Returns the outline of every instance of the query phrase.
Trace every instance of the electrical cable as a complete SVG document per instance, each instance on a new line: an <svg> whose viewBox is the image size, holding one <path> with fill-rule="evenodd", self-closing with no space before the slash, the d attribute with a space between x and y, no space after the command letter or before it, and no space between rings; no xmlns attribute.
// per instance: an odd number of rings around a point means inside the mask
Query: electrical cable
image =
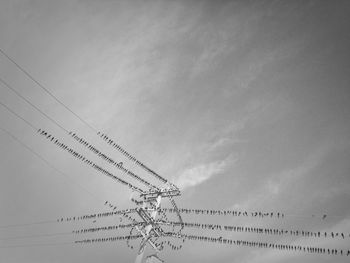
<svg viewBox="0 0 350 263"><path fill-rule="evenodd" d="M32 247L38 247L55 246L66 245L70 244L74 244L74 242L62 242L60 243L52 243L36 244L29 244L17 245L1 246L0 245L0 249L9 248L15 248Z"/></svg>
<svg viewBox="0 0 350 263"><path fill-rule="evenodd" d="M0 81L3 85L3 86L7 88L13 92L19 97L21 98L35 109L40 113L50 120L51 121L61 129L65 132L68 133L68 130L66 129L61 125L45 113L37 107L27 99L23 96L16 90L10 85L6 82L0 77Z"/></svg>
<svg viewBox="0 0 350 263"><path fill-rule="evenodd" d="M72 134L66 129L56 121L41 110L32 103L22 95L9 84L0 77L0 81L3 85L3 86L7 88L13 92L36 110L45 117L52 122L66 133L70 135ZM144 184L149 187L154 188L159 190L159 189L145 180L130 171L127 170L126 174L130 176ZM100 158L106 161L108 160L103 158L100 151L97 151L101 154L97 154ZM3 106L10 110L7 106L2 103ZM20 117L23 121L25 119L21 117L16 114L16 116ZM112 159L109 156L108 159ZM15 114L12 110L11 112ZM92 151L95 153L97 152ZM74 135L73 138L75 138ZM108 156L104 155L105 156L107 157ZM118 165L117 168L119 168Z"/></svg>
<svg viewBox="0 0 350 263"><path fill-rule="evenodd" d="M55 223L58 221L52 220L48 220L46 221L42 221L29 223L19 224L4 225L0 225L0 228L6 228L19 227L28 226L44 224Z"/></svg>
<svg viewBox="0 0 350 263"><path fill-rule="evenodd" d="M79 119L82 122L91 129L95 132L97 132L96 130L83 119L78 115L75 113L67 106L63 103L53 94L47 89L39 82L27 71L22 67L13 59L3 51L4 50L0 48L0 52L19 69L30 79L35 83L50 96L57 102Z"/></svg>
<svg viewBox="0 0 350 263"><path fill-rule="evenodd" d="M32 235L24 236L8 237L4 238L0 238L0 240L6 240L23 239L29 238L44 237L58 236L63 235L73 235L73 233L71 232L64 232L60 233L56 233L44 234Z"/></svg>
<svg viewBox="0 0 350 263"><path fill-rule="evenodd" d="M32 124L19 115L15 112L2 102L0 100L0 104L8 111L23 121L27 124L32 128L35 130L37 130L37 128Z"/></svg>
<svg viewBox="0 0 350 263"><path fill-rule="evenodd" d="M0 101L0 104L3 106L11 113L22 120L35 130L39 130L37 128L28 121L26 120L11 109L6 105ZM117 177L118 176L113 176L111 177L115 177L115 178L117 181L125 183L135 189L139 189L138 190L141 194L142 192L139 188L132 185L133 184L128 183L125 181ZM6 132L9 134L10 134L9 132L4 129L2 130ZM11 136L13 137L12 134Z"/></svg>
<svg viewBox="0 0 350 263"><path fill-rule="evenodd" d="M23 147L25 148L41 160L47 165L54 170L63 176L70 182L74 184L89 194L98 201L101 202L101 199L79 184L75 181L72 180L68 175L64 173L54 166L47 160L39 154L32 149L32 148L27 145L14 135L5 129L1 127L0 128L0 129L18 143Z"/></svg>
<svg viewBox="0 0 350 263"><path fill-rule="evenodd" d="M81 117L72 110L60 100L51 92L46 88L38 81L26 70L21 66L2 49L0 47L0 52L31 80L35 83L44 91L58 103L71 113L76 117L83 123L92 130L95 134L99 135L100 133L91 125ZM164 183L168 183L168 180L167 180L149 168L126 151L122 148L119 145L118 149L121 153L131 159L138 165L149 173L154 176L160 180Z"/></svg>

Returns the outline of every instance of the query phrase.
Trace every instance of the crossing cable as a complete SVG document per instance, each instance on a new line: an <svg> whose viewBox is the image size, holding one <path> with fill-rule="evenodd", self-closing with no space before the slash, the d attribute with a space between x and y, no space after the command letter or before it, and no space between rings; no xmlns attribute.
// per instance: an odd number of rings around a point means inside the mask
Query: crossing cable
<svg viewBox="0 0 350 263"><path fill-rule="evenodd" d="M54 170L66 178L66 179L74 184L89 194L98 201L99 201L100 203L101 199L85 188L78 183L70 179L69 176L64 173L51 164L51 163L39 154L35 152L32 148L27 145L11 133L5 129L1 127L0 128L0 129L23 147L27 149L30 152L41 160L47 165ZM18 227L25 227L29 226L47 224L56 223L59 221L55 220L49 220L45 221L41 221L28 223L20 224L0 225L0 229L4 229Z"/></svg>
<svg viewBox="0 0 350 263"><path fill-rule="evenodd" d="M102 171L102 173L117 180L119 182L125 185L127 185L131 188L134 189L140 193L144 193L143 192L140 188L136 187L131 184L108 172L104 169L97 165L93 164L93 168L94 168L97 170ZM0 101L0 104L5 107L8 111L28 124L31 127L35 130L37 130L37 128L32 124L19 115L10 108ZM10 134L9 132L6 133ZM3 130L5 131L4 128Z"/></svg>
<svg viewBox="0 0 350 263"><path fill-rule="evenodd" d="M75 157L82 162L83 162L96 170L101 173L117 181L122 184L127 186L132 189L140 193L140 194L144 193L143 190L120 178L98 165L84 157L73 149L68 147L63 143L61 143L57 138L54 142L55 145L66 151L72 155L74 157ZM50 136L51 138L51 142L56 138L52 137L51 136L52 135L47 135L46 131L42 131L41 135L45 136L46 139L50 139Z"/></svg>
<svg viewBox="0 0 350 263"><path fill-rule="evenodd" d="M7 88L13 92L36 110L43 115L66 133L70 135L72 134L72 132L68 132L68 130L66 129L56 121L41 110L28 100L9 84L0 77L0 81L3 85L3 86ZM137 180L149 187L159 190L159 188L158 188L130 171L125 169L122 169L123 172ZM111 158L101 153L102 152L93 147L93 148L96 151L92 151L99 156L102 159L108 162L107 160L102 157L105 156L110 160L111 160ZM1 103L3 106L10 110L7 106ZM120 167L115 165L116 164L114 161L114 166L115 166L120 169ZM24 119L16 114L16 116L20 117L21 119L25 121ZM15 114L12 110L11 112ZM28 124L30 123L26 121ZM88 145L91 146L91 144Z"/></svg>
<svg viewBox="0 0 350 263"><path fill-rule="evenodd" d="M6 130L1 127L0 128L0 129L11 137L15 140L22 146L24 147L43 161L50 167L55 170L59 173L65 177L69 180L68 176L49 163L48 161L37 153L31 148L24 143L15 136ZM6 228L24 226L28 226L41 224L54 223L58 221L42 221L40 222L35 222L31 223L21 224L10 225L0 226L0 228ZM93 197L98 200L100 200L100 199L85 188L80 185L74 181L72 181L70 180L72 182L85 191ZM125 214L124 212L123 217ZM34 129L36 129L35 126Z"/></svg>
<svg viewBox="0 0 350 263"><path fill-rule="evenodd" d="M0 52L31 80L35 83L44 91L63 107L71 113L96 134L100 136L100 132L98 131L91 125L81 117L72 110L60 100L51 92L46 88L38 81L26 70L21 66L2 49L0 47ZM139 161L120 146L113 142L114 144L118 146L116 149L131 160L132 160L139 166L155 177L157 178L164 183L168 183L168 180L167 180L158 174L141 162ZM107 143L112 142L111 138L110 140L107 135L101 134L105 136L104 137L104 139L101 135L101 139L102 137L106 142L106 138L108 138L109 142Z"/></svg>
<svg viewBox="0 0 350 263"><path fill-rule="evenodd" d="M98 132L97 135L99 135L107 144L111 146L118 151L128 158L128 159L132 161L137 165L147 172L161 181L166 184L169 183L167 179L164 178L151 169L141 162L135 157L129 153L118 144L111 139L106 135L101 132Z"/></svg>
<svg viewBox="0 0 350 263"><path fill-rule="evenodd" d="M80 137L75 133L71 132L69 132L69 136L70 134L74 139L96 155L110 164L120 169L126 174L132 177L152 189L157 189L155 190L160 191L160 189L154 185L143 179L139 176L132 172L128 169L126 169L121 166L114 160L110 157L104 154L100 151L97 148Z"/></svg>

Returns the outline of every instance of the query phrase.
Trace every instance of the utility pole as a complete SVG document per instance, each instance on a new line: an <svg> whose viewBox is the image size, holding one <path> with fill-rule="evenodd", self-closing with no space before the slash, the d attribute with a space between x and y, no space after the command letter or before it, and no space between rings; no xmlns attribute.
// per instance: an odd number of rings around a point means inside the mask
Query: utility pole
<svg viewBox="0 0 350 263"><path fill-rule="evenodd" d="M136 210L138 214L145 224L135 227L138 232L142 235L142 239L138 253L136 258L135 263L141 263L144 255L146 245L149 244L154 251L155 249L155 254L147 258L148 263L156 260L156 262L165 262L158 258L158 254L162 248L161 246L156 244L151 238L159 238L164 236L164 232L160 226L156 221L159 210L161 203L163 197L171 197L180 195L180 190L173 185L168 185L167 187L158 191L151 190L147 192L140 195L143 199L141 207L137 208ZM175 203L171 198L171 202L174 206ZM178 218L182 221L181 217Z"/></svg>

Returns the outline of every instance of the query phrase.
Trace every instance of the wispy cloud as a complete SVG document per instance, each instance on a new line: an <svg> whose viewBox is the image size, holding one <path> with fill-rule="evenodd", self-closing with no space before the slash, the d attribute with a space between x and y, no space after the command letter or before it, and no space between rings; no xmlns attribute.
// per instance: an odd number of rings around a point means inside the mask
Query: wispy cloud
<svg viewBox="0 0 350 263"><path fill-rule="evenodd" d="M222 160L216 161L210 163L200 164L184 170L181 174L176 181L176 185L183 190L186 188L191 187L198 185L211 178L218 175L226 170L226 168L238 160L230 155L226 158Z"/></svg>

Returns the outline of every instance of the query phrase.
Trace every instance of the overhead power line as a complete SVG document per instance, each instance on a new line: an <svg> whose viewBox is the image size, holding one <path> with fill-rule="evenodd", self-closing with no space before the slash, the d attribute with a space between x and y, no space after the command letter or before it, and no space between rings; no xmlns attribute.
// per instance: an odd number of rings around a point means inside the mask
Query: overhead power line
<svg viewBox="0 0 350 263"><path fill-rule="evenodd" d="M69 235L73 235L73 233L71 232L60 232L62 233L57 233L41 234L34 235L20 236L10 237L0 238L0 240L9 240L22 239L42 237L50 237L54 236Z"/></svg>
<svg viewBox="0 0 350 263"><path fill-rule="evenodd" d="M1 127L0 128L0 129L23 147L25 148L34 155L41 160L47 165L58 173L63 176L70 182L74 184L84 191L90 195L95 199L100 202L102 202L102 200L95 195L84 187L82 186L78 183L71 179L70 178L68 175L61 171L53 165L46 159L40 155L40 154L35 151L29 146L22 141L10 132L5 129ZM32 224L38 224L36 223L29 223ZM1 225L0 227L1 229Z"/></svg>
<svg viewBox="0 0 350 263"><path fill-rule="evenodd" d="M49 120L66 133L72 135L72 133L70 132L55 120L48 115L36 106L19 92L15 89L13 87L0 77L0 81L3 85L5 87L10 90L27 103L37 111ZM143 164L140 162L126 151L119 146L117 147L116 147L120 152L138 165L142 167L143 169L147 168L146 170L153 175L154 175L159 179L164 182L166 182L166 180L158 175L153 171L148 168ZM133 173L129 171L128 170L128 175L132 176L138 180L142 183L154 189L160 190L157 187L151 184ZM79 139L80 139L81 142L81 138L76 138L75 133L72 137L79 141ZM113 159L107 156L108 158L104 160L109 160ZM6 105L3 106L10 110ZM20 119L24 120L21 116ZM12 110L11 112L15 114ZM18 116L17 113L16 116ZM101 157L101 155L98 156Z"/></svg>
<svg viewBox="0 0 350 263"><path fill-rule="evenodd" d="M0 53L1 53L10 61L21 71L30 79L34 82L44 91L63 107L70 112L75 116L82 122L91 129L95 132L98 132L82 118L77 114L61 101L52 93L46 88L38 81L27 71L21 66L13 59L8 55L0 48Z"/></svg>
<svg viewBox="0 0 350 263"><path fill-rule="evenodd" d="M46 224L55 223L58 221L52 220L48 220L46 221L41 221L29 223L17 224L4 225L0 225L0 228L7 228L20 227L36 225Z"/></svg>
<svg viewBox="0 0 350 263"><path fill-rule="evenodd" d="M31 123L15 112L5 104L4 103L0 101L0 104L9 112L14 115L18 118L25 122L27 124L32 128L35 130L38 130L38 128L37 128Z"/></svg>
<svg viewBox="0 0 350 263"><path fill-rule="evenodd" d="M42 247L53 246L70 245L74 244L74 242L62 242L60 243L47 243L31 244L14 245L2 246L0 246L0 249L9 248L15 248L32 247Z"/></svg>
<svg viewBox="0 0 350 263"><path fill-rule="evenodd" d="M152 188L157 190L159 191L160 189L154 185L143 179L141 177L127 169L123 168L125 167L120 166L120 164L112 158L107 155L103 153L94 146L85 140L80 137L75 133L70 132L69 134L78 142L86 148L105 161L119 169L120 169L126 174L130 176L152 189Z"/></svg>
<svg viewBox="0 0 350 263"><path fill-rule="evenodd" d="M311 246L288 244L287 243L283 244L268 242L255 241L245 240L236 240L227 238L219 237L201 236L188 234L184 234L168 233L169 237L177 238L184 237L188 240L192 241L211 242L224 245L238 246L242 247L263 248L267 249L280 250L292 252L297 252L315 254L349 256L350 254L350 250L341 249L337 248L330 248L315 246Z"/></svg>
<svg viewBox="0 0 350 263"><path fill-rule="evenodd" d="M344 239L350 237L350 234L341 232L333 232L317 231L294 229L289 230L281 228L265 227L260 226L256 227L252 226L247 226L225 225L213 224L194 222L185 222L179 223L181 222L161 221L157 221L156 223L170 226L175 225L183 225L184 227L193 228L204 230L223 231L242 233L260 234L269 235L280 235L278 236L284 235L304 237L327 238L334 238L336 237Z"/></svg>
<svg viewBox="0 0 350 263"><path fill-rule="evenodd" d="M133 162L144 170L164 183L168 183L168 180L164 178L151 169L141 162L118 144L111 139L106 135L101 132L98 132L97 135L99 135L107 144L111 146L116 150L123 154L125 156L130 160L133 161Z"/></svg>
<svg viewBox="0 0 350 263"><path fill-rule="evenodd" d="M56 121L32 103L22 95L10 85L0 77L0 81L3 85L3 86L7 88L13 92L19 97L22 99L36 110L52 122L65 132L68 133L68 130L66 129Z"/></svg>
<svg viewBox="0 0 350 263"><path fill-rule="evenodd" d="M5 87L13 92L37 111L44 116L58 127L64 131L66 133L71 135L72 133L70 132L56 121L36 106L26 98L9 84L0 77L0 81L3 85ZM159 190L160 189L145 180L128 170L123 171L128 175L134 178L140 182L152 188ZM34 125L33 125L23 118L16 113L7 106L5 104L1 103L6 109L24 121L29 125L35 129L37 130ZM95 153L101 158L107 161L108 160L106 159L111 160L113 159L109 157L99 151L92 151ZM114 167L115 165L117 168L121 168L118 166L116 166L116 162L114 162ZM72 137L76 139L77 141L76 136ZM87 145L91 146L91 143ZM78 137L78 143L79 141L80 137L79 139ZM107 157L108 158L103 158L103 157ZM86 144L83 145L86 146Z"/></svg>
<svg viewBox="0 0 350 263"><path fill-rule="evenodd" d="M166 221L160 220L162 221L156 221L156 224L162 225L175 226L182 225L187 228L193 228L202 230L219 231L226 231L247 234L273 235L280 236L293 236L309 238L337 238L342 239L349 238L350 234L341 232L328 232L322 231L300 230L299 229L289 230L281 228L264 227L260 226L256 227L252 226L247 226L225 225L203 223L195 222L191 223L187 222L174 222L166 220ZM120 229L130 228L139 225L144 225L146 222L135 222L135 223L101 226L78 229L73 231L74 234L84 234L109 231L114 231Z"/></svg>
<svg viewBox="0 0 350 263"><path fill-rule="evenodd" d="M13 92L31 106L37 111L61 129L66 133L70 135L79 142L82 142L81 138L79 138L70 132L55 120L49 116L26 98L9 84L0 77L0 81L3 85L5 87ZM140 182L151 188L159 190L159 188L158 188L147 181L138 176L132 172L126 169L125 173L134 178ZM118 168L119 168L116 164L111 157L109 157L106 155L101 153L100 151L93 151L92 148L91 148L87 147L92 145L86 142L86 144L82 144L101 158L106 161L112 160L112 163ZM12 111L11 112L15 114L23 120L25 119L21 117ZM6 105L3 106L10 110ZM95 150L95 146L93 149Z"/></svg>
<svg viewBox="0 0 350 263"><path fill-rule="evenodd" d="M57 139L46 132L45 131L41 131L41 135L45 136L46 139L48 139L56 145L65 151L69 153L74 157L75 157L82 162L83 162L96 170L101 173L105 175L134 190L142 194L143 190L124 180L113 174L85 157L73 149L62 143Z"/></svg>
<svg viewBox="0 0 350 263"><path fill-rule="evenodd" d="M115 176L108 172L104 169L99 166L95 165L93 167L105 174L115 179L119 182L125 185L127 185L131 188L141 193L143 192L140 188L136 187L129 183L124 180L120 179L119 177ZM32 124L21 116L19 115L6 105L0 101L0 104L6 108L6 110L7 110L17 117L22 120L34 129L35 130L40 130L38 129ZM1 130L5 131L5 132L10 135L11 134L11 137L15 138L15 136L14 136L9 132L4 129ZM66 146L65 149L68 149ZM16 139L19 141L17 138ZM26 148L28 148L27 146Z"/></svg>
<svg viewBox="0 0 350 263"><path fill-rule="evenodd" d="M99 136L109 143L113 142L117 147L113 147L131 160L133 161L139 166L153 176L160 180L164 183L168 183L168 180L163 177L138 160L121 147L115 143L106 135L98 131L91 125L81 117L77 114L64 103L59 99L43 85L37 80L26 70L18 63L12 58L2 49L0 47L0 53L1 53L21 71L31 80L47 94L51 97L58 103L77 118L97 135L102 135L104 136Z"/></svg>

